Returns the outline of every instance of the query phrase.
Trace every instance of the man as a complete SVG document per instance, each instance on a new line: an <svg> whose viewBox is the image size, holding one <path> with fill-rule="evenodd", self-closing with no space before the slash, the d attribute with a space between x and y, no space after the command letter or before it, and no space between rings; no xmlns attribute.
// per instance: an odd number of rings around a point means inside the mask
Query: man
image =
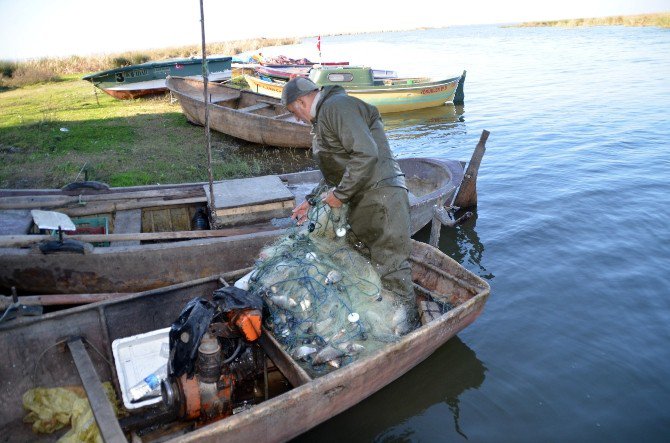
<svg viewBox="0 0 670 443"><path fill-rule="evenodd" d="M377 108L347 94L342 87L336 85L320 88L309 79L297 77L289 81L283 89L282 102L292 114L304 122L312 124L313 140L313 155L330 190L322 196L322 201L335 209L345 203L349 203L349 224L355 240L362 242L369 251L371 261L377 268L385 288L397 294L407 309L408 319L412 324L416 319L416 308L410 267L408 259L410 254L410 223L408 194L403 173L392 155L380 115ZM309 198L294 209L292 217L301 225L306 219L310 203Z"/></svg>

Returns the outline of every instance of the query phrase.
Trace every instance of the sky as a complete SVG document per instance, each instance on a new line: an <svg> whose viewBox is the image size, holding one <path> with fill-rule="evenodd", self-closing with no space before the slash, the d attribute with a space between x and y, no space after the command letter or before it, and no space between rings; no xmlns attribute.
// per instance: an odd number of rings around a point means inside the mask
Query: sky
<svg viewBox="0 0 670 443"><path fill-rule="evenodd" d="M262 0L232 2L228 0L203 0L207 42L217 42L258 37L298 37L368 31L393 30L478 24L507 23L540 20L634 14L670 11L670 0L468 0L461 2L445 0L424 0L420 2L361 0L283 2ZM108 2L94 2L90 0L0 0L0 59L19 60L32 58L103 54L195 44L200 44L200 0L115 0Z"/></svg>

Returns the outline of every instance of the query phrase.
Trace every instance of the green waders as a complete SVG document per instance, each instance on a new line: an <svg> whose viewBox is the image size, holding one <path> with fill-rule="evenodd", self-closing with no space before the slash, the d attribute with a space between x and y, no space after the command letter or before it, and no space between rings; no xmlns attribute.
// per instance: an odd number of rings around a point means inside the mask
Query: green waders
<svg viewBox="0 0 670 443"><path fill-rule="evenodd" d="M408 190L401 187L381 187L364 192L360 200L356 198L352 199L350 208L349 221L355 242L360 241L369 251L371 262L377 269L381 277L384 288L393 292L400 297L407 308L410 323L414 322L417 311L409 260L411 246L410 237L410 224Z"/></svg>

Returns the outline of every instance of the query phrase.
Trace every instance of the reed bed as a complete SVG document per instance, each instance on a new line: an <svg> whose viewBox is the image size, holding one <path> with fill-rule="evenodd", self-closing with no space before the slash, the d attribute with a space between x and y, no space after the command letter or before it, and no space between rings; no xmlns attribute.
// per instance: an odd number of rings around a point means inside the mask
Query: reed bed
<svg viewBox="0 0 670 443"><path fill-rule="evenodd" d="M670 28L670 11L664 13L644 14L624 16L613 16L597 18L585 18L567 19L551 21L542 21L526 22L509 27L571 27L594 26L626 26L637 27L650 26L666 28Z"/></svg>
<svg viewBox="0 0 670 443"><path fill-rule="evenodd" d="M151 61L180 57L201 57L201 45L188 45L186 46L172 47L146 50L84 56L75 55L67 57L47 57L16 62L12 61L0 61L0 86L9 87L16 87L58 80L61 76L94 72ZM267 46L287 45L297 43L299 38L258 38L210 43L207 46L207 54L217 54L236 55L244 52L257 50Z"/></svg>

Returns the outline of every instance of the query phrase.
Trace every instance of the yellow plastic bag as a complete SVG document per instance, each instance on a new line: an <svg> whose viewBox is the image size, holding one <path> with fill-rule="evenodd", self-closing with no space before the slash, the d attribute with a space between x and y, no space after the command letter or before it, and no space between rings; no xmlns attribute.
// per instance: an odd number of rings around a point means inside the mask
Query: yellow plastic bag
<svg viewBox="0 0 670 443"><path fill-rule="evenodd" d="M73 428L60 438L58 442L67 443L84 442L97 443L102 441L98 427L83 389L76 387L74 388L35 388L27 391L23 397L23 407L29 412L24 418L24 422L33 423L32 428L35 433L51 433L69 424ZM113 406L117 416L123 415L118 406L118 402L110 382L104 382L103 386Z"/></svg>

